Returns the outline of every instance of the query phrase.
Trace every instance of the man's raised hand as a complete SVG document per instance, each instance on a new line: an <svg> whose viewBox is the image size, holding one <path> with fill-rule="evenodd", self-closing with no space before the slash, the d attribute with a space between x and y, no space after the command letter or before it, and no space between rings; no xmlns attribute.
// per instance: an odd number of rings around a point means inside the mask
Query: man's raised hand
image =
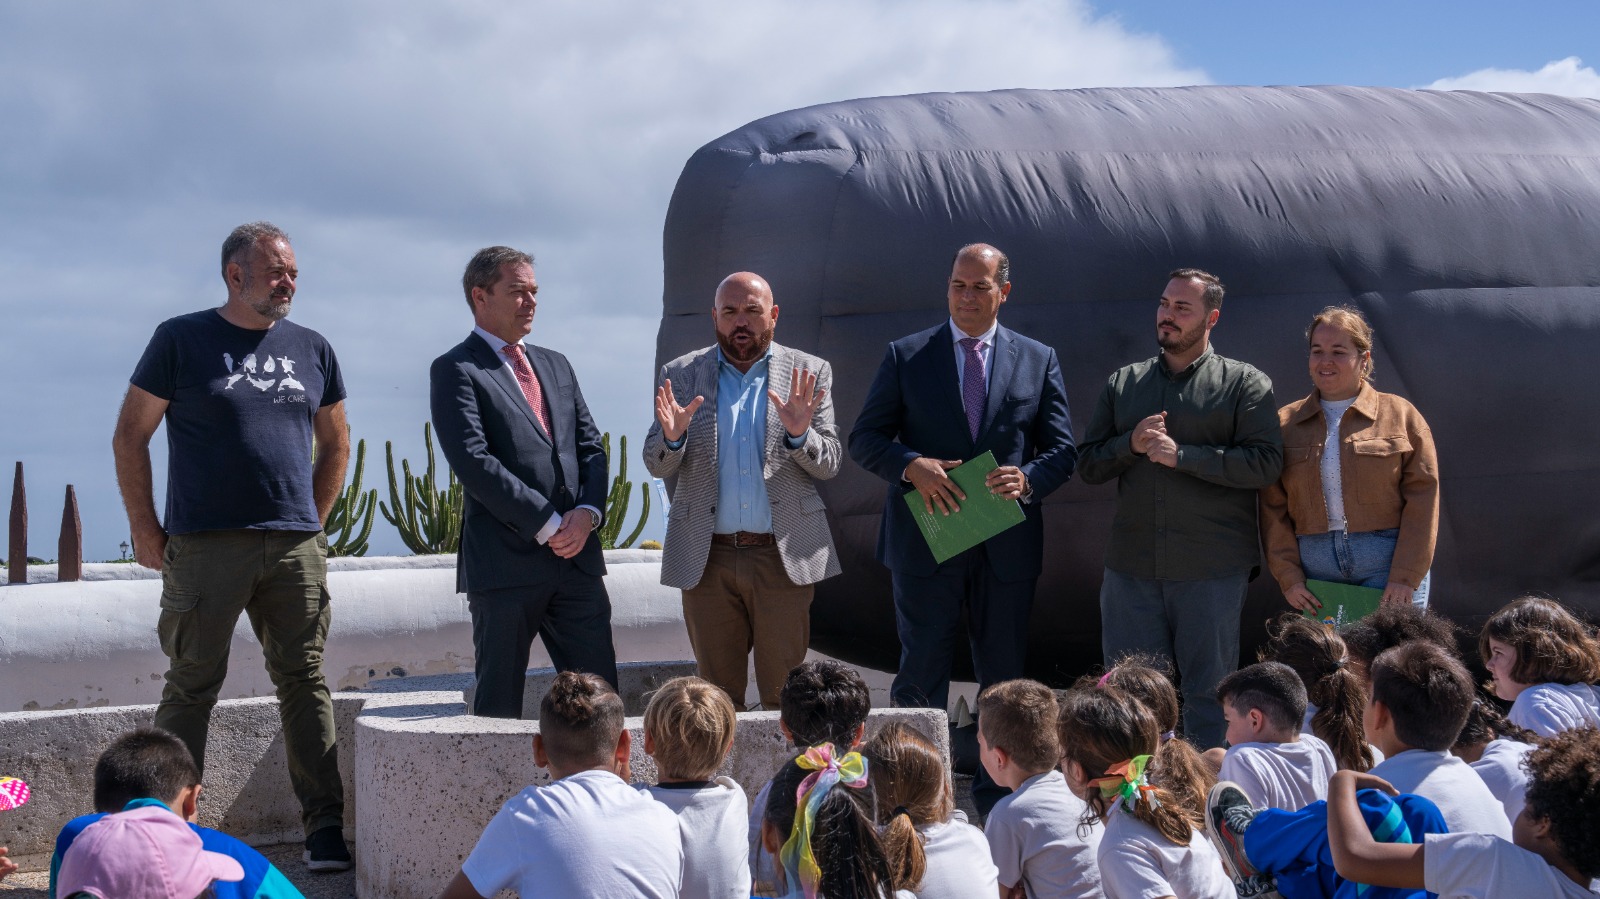
<svg viewBox="0 0 1600 899"><path fill-rule="evenodd" d="M657 421L661 428L664 439L670 442L675 442L681 438L686 431L692 418L704 401L704 396L696 396L686 407L678 404L672 391L670 377L657 390L655 400L655 412Z"/></svg>
<svg viewBox="0 0 1600 899"><path fill-rule="evenodd" d="M813 417L826 395L826 390L816 389L817 375L813 372L796 367L792 374L788 396L783 397L769 387L768 396L775 407L787 434L797 439L804 435L809 428Z"/></svg>

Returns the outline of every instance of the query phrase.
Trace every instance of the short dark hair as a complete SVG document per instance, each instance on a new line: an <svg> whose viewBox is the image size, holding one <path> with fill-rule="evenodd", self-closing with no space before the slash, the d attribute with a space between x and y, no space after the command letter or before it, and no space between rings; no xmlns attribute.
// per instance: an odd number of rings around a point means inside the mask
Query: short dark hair
<svg viewBox="0 0 1600 899"><path fill-rule="evenodd" d="M597 675L565 670L557 675L549 691L541 700L539 730L546 753L553 762L564 767L601 765L609 760L617 745L624 723L623 702L610 684Z"/></svg>
<svg viewBox="0 0 1600 899"><path fill-rule="evenodd" d="M1561 857L1587 879L1600 878L1600 816L1594 812L1600 801L1600 732L1591 726L1568 730L1546 739L1523 759L1530 778L1525 795L1527 812L1531 817L1547 821Z"/></svg>
<svg viewBox="0 0 1600 899"><path fill-rule="evenodd" d="M1524 595L1505 606L1488 619L1480 633L1479 652L1486 663L1490 655L1489 639L1494 639L1510 648L1516 654L1510 675L1511 680L1524 684L1556 683L1563 684L1591 683L1600 680L1600 644L1582 620L1561 604L1552 599Z"/></svg>
<svg viewBox="0 0 1600 899"><path fill-rule="evenodd" d="M1230 705L1239 711L1259 710L1275 728L1299 732L1308 702L1304 684L1294 670L1287 665L1272 660L1253 664L1229 674L1218 685L1216 692L1217 699Z"/></svg>
<svg viewBox="0 0 1600 899"><path fill-rule="evenodd" d="M1020 768L1034 773L1054 768L1061 756L1056 729L1059 707L1054 692L1042 683L1027 679L1015 679L993 685L982 691L977 700L978 726L982 735L991 748L1002 749L1015 760Z"/></svg>
<svg viewBox="0 0 1600 899"><path fill-rule="evenodd" d="M844 663L829 659L817 659L803 662L791 670L786 677L780 693L780 720L788 729L796 746L803 747L832 743L842 752L849 750L866 720L871 706L870 691L858 671Z"/></svg>
<svg viewBox="0 0 1600 899"><path fill-rule="evenodd" d="M100 755L95 765L93 801L97 813L120 813L128 803L138 799L155 799L169 804L185 789L201 782L200 772L187 746L171 732L155 727L141 727L120 736Z"/></svg>
<svg viewBox="0 0 1600 899"><path fill-rule="evenodd" d="M467 265L462 278L462 284L467 304L472 308L472 290L477 287L489 291L499 281L501 266L507 263L514 264L533 264L533 258L530 254L505 246L490 246L477 251Z"/></svg>
<svg viewBox="0 0 1600 899"><path fill-rule="evenodd" d="M952 266L964 255L976 255L985 250L992 251L998 258L996 273L997 284L1002 285L1009 283L1010 266L1009 257L1002 251L991 245L979 242L965 245L957 250L952 260Z"/></svg>
<svg viewBox="0 0 1600 899"><path fill-rule="evenodd" d="M1405 643L1421 640L1434 644L1454 656L1458 651L1455 625L1433 612L1421 609L1410 603L1380 605L1378 609L1364 618L1346 626L1339 631L1351 658L1365 668L1369 668L1374 659L1386 650Z"/></svg>
<svg viewBox="0 0 1600 899"><path fill-rule="evenodd" d="M233 229L224 241L221 251L221 271L225 279L227 266L230 262L241 262L240 258L259 242L265 239L272 239L290 243L290 238L281 228L267 221L257 221L240 225Z"/></svg>
<svg viewBox="0 0 1600 899"><path fill-rule="evenodd" d="M1173 270L1168 276L1169 280L1198 280L1204 284L1204 288L1202 298L1208 310L1219 310L1224 298L1225 288L1218 277L1201 269L1185 267Z"/></svg>
<svg viewBox="0 0 1600 899"><path fill-rule="evenodd" d="M1454 655L1427 641L1414 641L1384 651L1371 663L1372 701L1382 703L1392 717L1396 737L1408 746L1431 751L1445 751L1453 747L1466 723L1476 691L1470 674Z"/></svg>

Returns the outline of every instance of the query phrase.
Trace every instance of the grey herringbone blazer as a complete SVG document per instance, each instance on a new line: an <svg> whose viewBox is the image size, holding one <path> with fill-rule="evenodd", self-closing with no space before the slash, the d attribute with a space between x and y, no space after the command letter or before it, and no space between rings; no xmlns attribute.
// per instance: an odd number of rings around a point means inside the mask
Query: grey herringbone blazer
<svg viewBox="0 0 1600 899"><path fill-rule="evenodd" d="M823 504L813 482L835 477L843 460L834 417L830 364L820 358L773 342L768 385L781 396L787 394L795 367L817 373L817 389L827 391L800 449L789 450L780 417L768 406L764 450L764 474L776 541L788 578L797 585L811 584L841 572ZM666 479L672 499L663 554L661 584L686 590L700 583L709 555L717 497L717 358L714 346L694 351L664 365L656 384L670 378L677 403L687 406L696 395L706 398L689 425L686 442L675 451L667 448L658 423L653 420L643 448L644 463L652 475Z"/></svg>

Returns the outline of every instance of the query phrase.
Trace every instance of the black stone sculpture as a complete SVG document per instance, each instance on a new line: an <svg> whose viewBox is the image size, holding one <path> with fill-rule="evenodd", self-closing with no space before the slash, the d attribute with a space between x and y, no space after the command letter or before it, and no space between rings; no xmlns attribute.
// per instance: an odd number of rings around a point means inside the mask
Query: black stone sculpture
<svg viewBox="0 0 1600 899"><path fill-rule="evenodd" d="M1433 589L1435 608L1469 626L1522 591L1540 591L1600 612L1600 407L1592 368L1600 342L1600 101L1545 96L1375 89L1201 87L939 94L851 101L782 113L749 124L706 145L690 159L676 187L665 227L665 290L657 362L711 342L710 298L725 273L748 268L769 278L782 310L778 339L831 360L841 437L849 431L888 341L946 318L945 285L954 249L973 240L993 243L1011 255L1013 288L1001 321L1058 349L1079 436L1109 372L1154 353L1155 301L1171 268L1196 265L1219 274L1229 289L1213 342L1223 354L1251 362L1273 377L1280 406L1309 392L1303 326L1325 304L1354 302L1375 324L1377 386L1412 399L1434 428L1443 479L1442 515ZM1047 564L1036 599L1029 671L1057 683L1099 662L1098 588L1116 489L1072 482L1047 500ZM823 489L846 573L819 586L813 619L816 647L844 658L893 669L898 653L886 571L872 558L885 484L849 462ZM1257 578L1244 616L1247 656L1264 620L1287 607L1269 577Z"/></svg>

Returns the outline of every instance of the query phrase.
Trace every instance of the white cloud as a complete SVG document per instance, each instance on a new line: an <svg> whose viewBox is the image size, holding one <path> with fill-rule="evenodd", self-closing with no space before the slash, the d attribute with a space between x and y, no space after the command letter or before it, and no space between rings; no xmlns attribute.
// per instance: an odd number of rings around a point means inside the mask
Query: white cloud
<svg viewBox="0 0 1600 899"><path fill-rule="evenodd" d="M1509 69L1485 68L1457 77L1439 79L1426 87L1438 90L1463 90L1493 92L1542 93L1600 99L1600 72L1589 66L1584 66L1580 58L1574 56L1550 62L1536 71Z"/></svg>
<svg viewBox="0 0 1600 899"><path fill-rule="evenodd" d="M641 438L651 416L648 398L661 293L661 227L676 177L697 147L753 119L800 106L866 96L933 91L1206 83L1205 72L1180 65L1165 42L1095 15L1084 0L687 0L681 4L599 0L307 3L251 5L8 4L0 7L0 184L0 386L0 413L29 426L0 425L0 461L26 459L34 508L33 554L54 556L54 504L64 482L78 485L90 558L111 557L126 531L112 475L109 436L120 394L153 326L163 318L221 302L215 255L229 227L266 217L290 230L303 273L294 318L327 334L345 365L354 433L369 438L368 486L383 482L382 440L415 459L427 410L426 366L471 326L458 286L460 270L474 248L505 242L534 251L543 290L534 339L570 354L600 426ZM385 522L377 523L375 551L400 548Z"/></svg>

